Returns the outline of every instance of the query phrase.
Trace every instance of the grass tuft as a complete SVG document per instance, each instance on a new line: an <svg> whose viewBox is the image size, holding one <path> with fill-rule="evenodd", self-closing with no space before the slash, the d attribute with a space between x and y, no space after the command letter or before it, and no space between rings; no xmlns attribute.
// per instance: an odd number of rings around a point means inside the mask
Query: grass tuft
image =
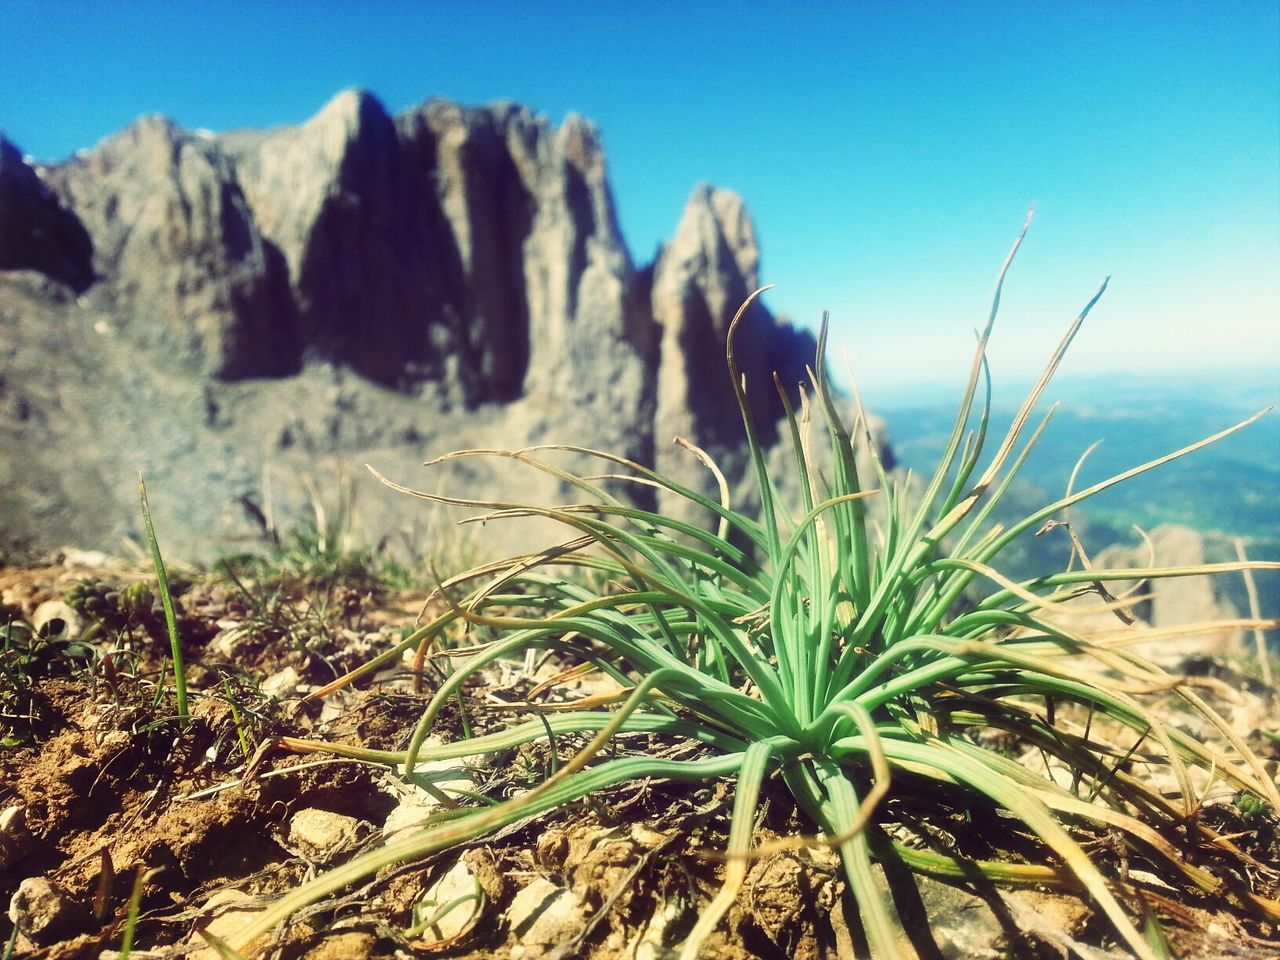
<svg viewBox="0 0 1280 960"><path fill-rule="evenodd" d="M1280 796L1257 756L1197 694L1191 681L1137 655L1132 646L1178 636L1178 630L1138 629L1124 613L1133 600L1107 591L1110 583L1280 567L1257 561L1139 570L1094 568L1080 551L1081 566L1015 581L998 570L1002 551L1104 489L1185 455L1257 419L1058 499L1004 526L991 518L1050 419L1032 425L1039 399L1106 283L1075 318L992 456L986 457L991 394L986 354L1005 278L1026 230L1025 225L1003 264L946 450L928 481L915 486L890 476L869 440L866 414L834 393L825 368L826 320L809 382L796 403L780 383L793 476L770 474L735 357L734 341L753 294L730 325L725 360L750 447L756 495L732 489L705 452L685 444L717 476L718 501L620 456L568 446L460 451L441 460L502 456L562 481L581 498L563 507L449 497L382 482L415 498L479 509L478 523L532 515L558 521L569 533L565 544L472 569L438 585L447 610L377 658L376 664L434 644L453 623L487 628L497 635L441 681L404 751L364 751L299 740L283 744L296 752L333 751L390 764L411 775L419 762L499 752L534 740L581 735L589 744L530 791L503 802L465 809L307 882L263 913L231 946L242 947L303 907L389 865L464 843L619 783L648 777L697 782L724 776L737 780L722 888L687 936L681 957L693 958L737 897L748 860L779 846L753 847L752 836L765 784L778 780L840 858L872 952L884 958L901 954L902 934L874 866L886 860L935 877L1049 885L1085 893L1133 955L1154 960L1165 952L1133 877L1081 838L1088 829L1107 836L1177 887L1275 922L1280 906L1250 888L1244 853L1197 816L1206 787L1218 781L1275 808ZM424 744L440 714L486 666L541 650L613 678L621 693L552 709L503 730L428 749ZM905 798L916 821L951 810L999 810L1038 842L1038 863L979 859L909 826ZM636 507L609 492L614 483L656 486L698 506L708 519L703 527ZM624 734L656 734L701 746L685 760L628 753ZM1091 609L1117 613L1117 629L1087 635L1072 628L1069 614L1092 596ZM1208 720L1223 744L1201 743L1165 719L1170 705ZM598 461L601 475L584 477L555 465L560 452ZM1011 743L1037 751L1043 770L1009 757ZM1233 625L1275 626L1257 616Z"/></svg>

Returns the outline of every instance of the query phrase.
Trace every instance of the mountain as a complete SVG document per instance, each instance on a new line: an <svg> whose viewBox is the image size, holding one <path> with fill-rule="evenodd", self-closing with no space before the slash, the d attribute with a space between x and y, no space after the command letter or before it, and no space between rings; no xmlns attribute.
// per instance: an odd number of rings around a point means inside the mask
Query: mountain
<svg viewBox="0 0 1280 960"><path fill-rule="evenodd" d="M284 520L334 497L347 479L356 484L361 525L370 538L404 534L432 553L449 534L426 505L383 490L361 468L365 461L404 484L465 495L557 502L570 493L557 478L509 464L463 459L423 471L422 460L466 447L512 448L553 442L600 448L659 468L713 495L714 478L670 439L678 432L725 461L732 482L744 475L742 426L736 419L723 355L728 320L758 281L759 248L748 212L736 194L705 186L695 188L672 240L651 264L636 267L621 237L598 132L572 115L559 129L514 103L475 109L436 99L393 117L372 94L346 90L303 125L216 135L185 130L163 117L147 117L62 163L37 166L0 138L0 544L39 551L65 543L118 551L122 540L140 541L136 475L144 470L162 541L176 556L209 559L260 533L255 516ZM738 351L762 435L771 440L781 409L770 374L796 385L814 356L815 340L756 304L745 321ZM639 503L653 502L651 489L627 484L619 493Z"/></svg>

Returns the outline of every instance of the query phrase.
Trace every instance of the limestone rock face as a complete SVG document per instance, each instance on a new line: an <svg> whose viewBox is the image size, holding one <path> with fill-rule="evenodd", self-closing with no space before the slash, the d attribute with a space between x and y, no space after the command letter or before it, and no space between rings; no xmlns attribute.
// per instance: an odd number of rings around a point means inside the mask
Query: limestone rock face
<svg viewBox="0 0 1280 960"><path fill-rule="evenodd" d="M85 226L93 246L93 272L100 280L92 290L95 305L112 316L113 324L142 350L173 354L201 372L227 379L249 376L280 375L298 369L292 312L278 267L278 254L264 241L235 176L234 166L211 139L185 132L162 117L145 117L89 152L48 170L48 181Z"/></svg>
<svg viewBox="0 0 1280 960"><path fill-rule="evenodd" d="M165 118L148 117L63 163L32 167L11 144L0 142L0 528L6 541L38 549L69 543L112 550L140 537L135 483L144 469L160 534L175 556L210 557L255 534L249 504L281 523L308 498L306 476L323 492L359 479L361 534L370 541L404 528L421 537L423 505L389 493L364 476L365 461L398 480L450 493L551 503L576 495L557 477L470 459L450 462L422 480L421 461L463 447L514 449L535 443L567 443L623 455L715 491L707 470L668 443L677 433L710 450L735 484L748 473L743 432L723 362L729 319L759 281L759 246L743 201L731 192L699 186L660 261L637 270L622 238L597 130L573 115L558 128L515 103L474 109L435 99L394 117L371 94L346 90L301 125L216 134L186 131ZM814 340L755 305L735 341L759 433L772 443L781 411L771 374L793 389L814 357ZM571 453L558 464L593 473L611 471ZM631 485L620 494L652 506L652 490Z"/></svg>
<svg viewBox="0 0 1280 960"><path fill-rule="evenodd" d="M755 482L745 454L745 429L727 377L725 352L729 326L740 305L760 287L760 250L753 223L742 199L732 191L701 185L693 190L672 241L662 250L653 268L651 300L654 319L661 330L654 434L657 469L716 500L720 496L713 476L690 453L672 444L673 437L685 437L712 455L740 500ZM748 405L760 442L768 449L771 473L779 482L784 496L800 502L789 445L778 429L785 413L773 375L797 408L799 389L812 390L808 369L814 362L817 346L814 336L773 315L757 298L746 311L734 337L734 359L745 382ZM886 469L895 464L881 421L872 419L865 430ZM664 494L658 499L663 509L687 520L700 520L702 512L677 496ZM859 475L871 481L876 475L869 452L863 447ZM855 429L856 411L850 408L840 412L847 428ZM817 444L813 455L823 456L822 444Z"/></svg>
<svg viewBox="0 0 1280 960"><path fill-rule="evenodd" d="M479 399L508 400L527 394L548 401L603 402L606 393L640 391L649 350L647 318L633 296L635 272L622 239L606 177L603 152L594 127L571 115L558 132L525 108L505 103L482 111L435 100L398 118L405 181L400 198L414 198L410 222L415 230L433 229L440 239L424 248L416 274L431 276L438 295L436 336L475 381L471 393Z"/></svg>
<svg viewBox="0 0 1280 960"><path fill-rule="evenodd" d="M12 143L0 136L0 270L32 269L79 291L89 286L93 279L90 239L76 216L61 205L56 197Z"/></svg>
<svg viewBox="0 0 1280 960"><path fill-rule="evenodd" d="M340 357L356 371L379 381L392 381L403 357L419 352L385 316L398 303L397 277L384 275L396 262L397 226L394 181L395 140L393 124L380 103L368 95L349 90L337 96L307 123L262 134L228 136L223 149L234 161L237 176L256 225L278 252L286 269L292 308L297 316L295 349L304 356Z"/></svg>
<svg viewBox="0 0 1280 960"><path fill-rule="evenodd" d="M429 383L449 398L468 404L513 400L529 392L559 397L591 395L623 378L639 388L645 324L630 299L634 271L620 234L605 174L603 153L594 127L572 116L558 132L526 109L508 104L477 110L435 100L393 119L370 94L347 90L301 127L226 138L258 226L285 258L304 352L343 363L375 381L404 388Z"/></svg>
<svg viewBox="0 0 1280 960"><path fill-rule="evenodd" d="M694 189L672 241L660 254L654 270L652 297L654 316L662 331L658 393L657 432L664 439L679 434L707 447L738 444L743 429L735 405L727 403L723 380L725 342L730 322L742 302L759 287L759 249L753 225L741 198L732 192L703 185ZM775 370L789 389L805 377L805 365L813 360L816 345L812 336L780 324L757 300L748 311L735 338L735 357L748 382L748 397L761 428L770 432L781 408L770 376Z"/></svg>
<svg viewBox="0 0 1280 960"><path fill-rule="evenodd" d="M655 423L657 469L711 495L715 494L714 478L685 451L671 445L678 435L704 448L738 480L746 465L732 455L745 445L745 431L727 379L725 345L729 326L739 306L759 287L760 252L753 225L742 199L731 191L700 185L692 192L673 240L661 251L653 271L651 299L654 318L661 330ZM757 300L743 319L734 340L736 362L746 379L749 405L763 442L773 443L782 408L771 376L775 371L789 391L806 378L805 365L813 361L816 345L813 336L779 321ZM677 497L666 497L663 506L678 509Z"/></svg>
<svg viewBox="0 0 1280 960"><path fill-rule="evenodd" d="M1209 624L1235 620L1242 616L1238 597L1232 596L1233 577L1197 575L1153 580L1108 581L1107 590L1115 596L1139 600L1127 607L1134 621L1126 625L1114 612L1105 609L1100 596L1092 590L1065 602L1067 611L1053 617L1064 627L1085 636L1126 637L1126 648L1176 673L1192 669L1187 665L1203 658L1238 657L1251 654L1243 631L1237 628L1205 628ZM1091 556L1092 568L1121 570L1157 567L1187 567L1236 560L1233 541L1224 535L1171 524L1157 527L1142 541L1110 545ZM1155 631L1174 631L1163 635Z"/></svg>

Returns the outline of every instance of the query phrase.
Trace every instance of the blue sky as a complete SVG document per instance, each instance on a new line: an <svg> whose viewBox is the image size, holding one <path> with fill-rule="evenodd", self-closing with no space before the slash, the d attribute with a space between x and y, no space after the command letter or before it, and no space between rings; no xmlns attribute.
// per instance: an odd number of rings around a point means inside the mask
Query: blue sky
<svg viewBox="0 0 1280 960"><path fill-rule="evenodd" d="M1107 273L1115 279L1065 366L1070 373L1259 365L1280 367L1280 4L1242 0L991 3L670 3L284 3L74 3L0 1L0 129L28 153L50 161L92 144L144 112L164 112L190 128L224 129L302 122L340 88L365 86L396 111L437 95L468 103L517 99L559 123L570 110L590 118L602 129L624 232L639 263L673 232L691 187L703 180L741 192L755 217L772 308L810 327L830 308L835 342L848 348L857 375L867 386L965 375L974 327L984 320L994 274L1031 201L1038 203L1035 225L1010 281L992 355L996 379L1030 376Z"/></svg>

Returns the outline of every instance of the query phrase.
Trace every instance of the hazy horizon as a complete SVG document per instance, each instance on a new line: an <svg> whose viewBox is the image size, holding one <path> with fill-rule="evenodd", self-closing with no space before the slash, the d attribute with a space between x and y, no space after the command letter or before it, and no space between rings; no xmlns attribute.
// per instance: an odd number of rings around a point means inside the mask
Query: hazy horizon
<svg viewBox="0 0 1280 960"><path fill-rule="evenodd" d="M118 6L13 0L0 5L0 32L9 40L0 67L0 129L26 153L49 162L91 146L144 113L163 113L190 129L225 130L303 122L342 88L367 88L395 113L437 95L470 105L514 99L558 123L572 110L601 129L621 225L635 261L643 264L674 231L691 188L703 181L739 191L755 219L771 309L810 329L830 309L833 347L848 349L865 388L964 379L975 327L984 323L996 271L1033 200L1037 219L1009 279L990 354L997 381L1034 376L1071 320L1109 274L1112 283L1068 356L1062 375L1257 365L1280 372L1280 9L1274 3L1193 3L1042 4L814 3L800 11L751 3L518 6L477 3L286 4L166 5L145 0Z"/></svg>
<svg viewBox="0 0 1280 960"><path fill-rule="evenodd" d="M1178 378L1183 393L1188 388L1204 391L1208 387L1219 401L1227 397L1235 397L1234 408L1252 412L1267 406L1280 406L1280 381L1274 364L1262 361L1250 364L1198 365L1189 364L1158 369L1129 368L1074 370L1065 362L1046 392L1046 399L1078 405L1086 401L1088 393L1104 385L1114 388L1107 398L1141 396L1149 397L1162 391L1175 393L1167 378ZM971 356L957 359L956 367L949 374L914 381L858 383L859 390L871 411L889 410L902 411L917 407L933 407L957 402L970 372ZM1003 407L1019 404L1035 383L1036 377L1025 373L1001 378L998 369L992 372L993 403ZM843 358L836 358L836 366L843 370ZM841 373L842 385L847 378Z"/></svg>

